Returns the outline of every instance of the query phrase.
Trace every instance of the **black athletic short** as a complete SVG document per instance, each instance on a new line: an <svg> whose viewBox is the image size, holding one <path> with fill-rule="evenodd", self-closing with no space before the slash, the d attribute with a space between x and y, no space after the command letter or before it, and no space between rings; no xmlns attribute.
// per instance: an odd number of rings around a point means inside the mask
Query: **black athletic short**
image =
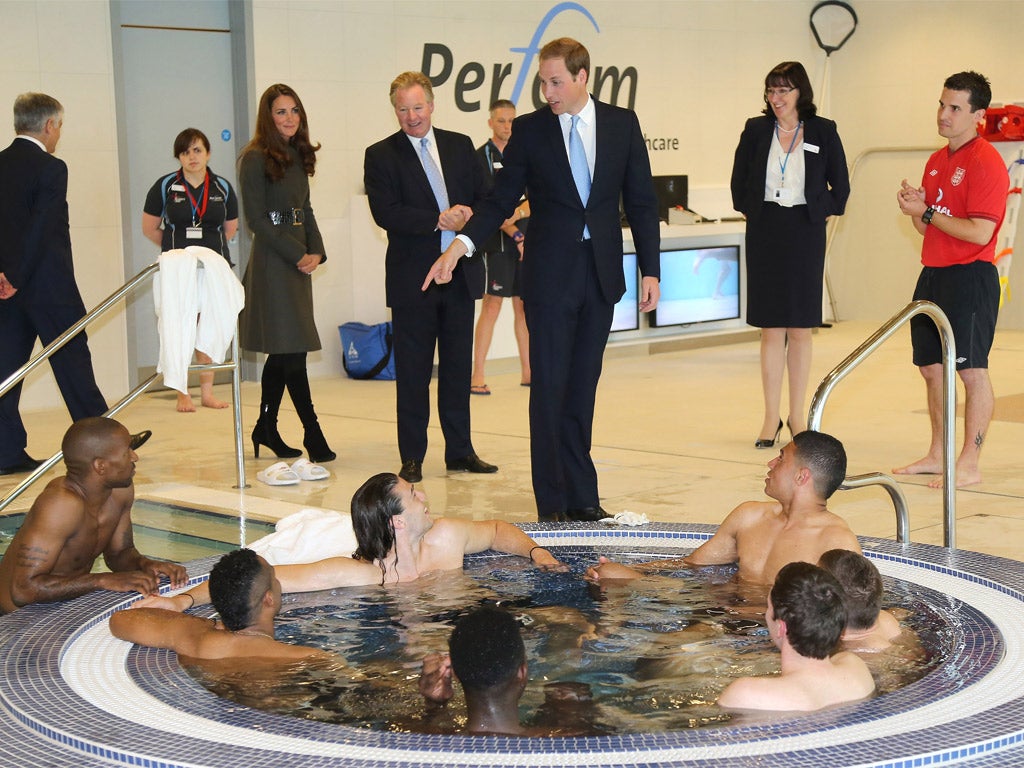
<svg viewBox="0 0 1024 768"><path fill-rule="evenodd" d="M521 273L521 265L520 256L517 249L513 252L485 253L485 260L487 277L486 286L486 294L507 298L521 295L520 285Z"/></svg>
<svg viewBox="0 0 1024 768"><path fill-rule="evenodd" d="M923 267L914 294L914 300L929 300L938 305L946 315L952 327L956 349L956 369L988 368L988 357L993 341L999 305L1000 289L997 269L992 263L977 261L967 264L944 267ZM916 315L911 320L913 363L919 367L943 362L939 331L933 321L925 315Z"/></svg>

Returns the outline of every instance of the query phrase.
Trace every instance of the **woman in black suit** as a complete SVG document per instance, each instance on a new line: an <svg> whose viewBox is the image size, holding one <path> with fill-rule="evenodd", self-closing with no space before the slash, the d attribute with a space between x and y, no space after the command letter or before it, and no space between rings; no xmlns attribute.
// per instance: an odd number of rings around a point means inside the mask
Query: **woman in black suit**
<svg viewBox="0 0 1024 768"><path fill-rule="evenodd" d="M312 403L306 367L307 352L322 349L314 320L311 274L325 259L324 245L310 202L309 179L314 173L319 144L311 144L306 114L297 93L285 84L270 85L260 99L254 137L241 152L238 175L245 219L254 236L250 258L243 280L247 303L240 317L240 338L243 349L267 353L261 381L262 385L260 415L251 436L256 457L262 444L280 458L294 458L302 453L284 442L277 430L278 409L286 387L304 428L304 445L311 461L322 462L337 458L325 440Z"/></svg>
<svg viewBox="0 0 1024 768"><path fill-rule="evenodd" d="M795 434L806 428L805 398L810 373L812 329L820 325L827 217L843 213L850 189L844 151L834 122L816 115L812 88L802 63L785 61L771 70L765 78L763 115L748 119L737 146L731 180L733 205L746 216L747 323L761 328L761 371L765 408L764 419L755 448L771 448L777 442L783 423L780 413L783 373L789 372L789 428Z"/></svg>

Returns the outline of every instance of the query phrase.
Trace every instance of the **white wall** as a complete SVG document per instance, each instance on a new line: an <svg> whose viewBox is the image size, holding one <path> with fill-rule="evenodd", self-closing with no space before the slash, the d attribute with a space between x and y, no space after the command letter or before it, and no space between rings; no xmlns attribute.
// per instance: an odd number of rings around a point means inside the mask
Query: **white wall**
<svg viewBox="0 0 1024 768"><path fill-rule="evenodd" d="M323 144L311 194L330 259L315 275L316 315L325 351L310 360L313 375L342 375L336 325L349 320L377 321L385 318L380 262L384 244L366 224L364 206L352 197L362 193L362 162L365 146L397 129L386 93L391 79L400 71L420 68L424 42L442 43L453 50L456 70L467 61L512 63L516 73L523 57L508 50L526 45L557 0L517 2L513 20L495 21L509 10L509 3L490 0L403 1L363 0L255 0L252 5L255 94L278 80L296 87L308 111L313 138ZM543 31L542 40L567 34L587 42L595 66L635 66L640 74L636 107L647 136L679 138L679 150L651 152L655 173L688 172L692 187L725 187L743 119L760 111L763 74L780 60L803 60L816 87L822 83L826 58L814 41L807 22L815 0L583 1L601 32L577 12L562 13ZM938 145L933 109L944 77L957 69L977 68L992 79L997 100L1024 100L1024 80L1019 69L1024 31L1024 2L1016 1L851 0L860 18L859 30L831 60L830 115L837 120L850 160L867 147L881 145ZM10 104L18 92L40 88L60 98L67 108L65 133L58 154L70 164L70 204L77 273L87 304L93 305L123 282L116 163L109 6L100 0L40 0L36 2L4 2L0 34L0 104ZM901 177L919 177L923 155L866 162L839 232L832 263L841 319L884 319L909 299L917 269L918 240L896 211L893 195ZM115 319L91 334L97 374L111 400L127 389L124 321ZM435 124L470 134L478 144L487 136L485 112L459 113L450 81L436 89ZM46 374L34 377L24 399L28 409L53 403ZM514 356L509 310L496 333L492 356ZM1024 327L1024 311L1011 302L1000 323ZM476 94L486 104L490 83ZM1024 304L1024 285L1013 294ZM525 94L519 109L532 109Z"/></svg>
<svg viewBox="0 0 1024 768"><path fill-rule="evenodd" d="M120 222L121 200L118 181L112 54L108 3L97 0L47 0L43 2L4 2L0 27L0 109L4 109L6 136L14 137L11 108L18 93L42 90L58 99L65 107L64 128L56 154L68 164L71 235L77 281L87 307L93 307L124 283ZM114 313L88 331L97 381L108 401L114 402L128 391L126 336L123 313ZM23 410L50 407L61 401L47 366L31 374L22 395ZM5 178L2 183L17 183Z"/></svg>

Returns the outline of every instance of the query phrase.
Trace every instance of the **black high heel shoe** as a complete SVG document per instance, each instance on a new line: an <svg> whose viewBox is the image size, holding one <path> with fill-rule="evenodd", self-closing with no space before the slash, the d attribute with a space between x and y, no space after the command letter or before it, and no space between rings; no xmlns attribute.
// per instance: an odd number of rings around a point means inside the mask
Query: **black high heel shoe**
<svg viewBox="0 0 1024 768"><path fill-rule="evenodd" d="M772 448L779 439L780 434L784 424L780 418L777 429L773 438L769 439L758 438L754 444L755 448L760 449L765 449Z"/></svg>
<svg viewBox="0 0 1024 768"><path fill-rule="evenodd" d="M270 414L265 405L261 409L261 414L255 426L251 436L255 457L259 459L259 450L261 445L265 446L271 450L277 458L296 458L302 455L301 451L286 444L279 434L277 429L276 418Z"/></svg>

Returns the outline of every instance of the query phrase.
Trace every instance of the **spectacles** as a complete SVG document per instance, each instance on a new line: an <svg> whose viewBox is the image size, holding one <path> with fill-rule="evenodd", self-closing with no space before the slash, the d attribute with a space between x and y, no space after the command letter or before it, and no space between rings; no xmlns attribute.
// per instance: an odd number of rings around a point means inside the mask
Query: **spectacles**
<svg viewBox="0 0 1024 768"><path fill-rule="evenodd" d="M778 88L766 88L764 92L765 97L778 96L785 96L792 92L796 88L790 87L780 87Z"/></svg>

